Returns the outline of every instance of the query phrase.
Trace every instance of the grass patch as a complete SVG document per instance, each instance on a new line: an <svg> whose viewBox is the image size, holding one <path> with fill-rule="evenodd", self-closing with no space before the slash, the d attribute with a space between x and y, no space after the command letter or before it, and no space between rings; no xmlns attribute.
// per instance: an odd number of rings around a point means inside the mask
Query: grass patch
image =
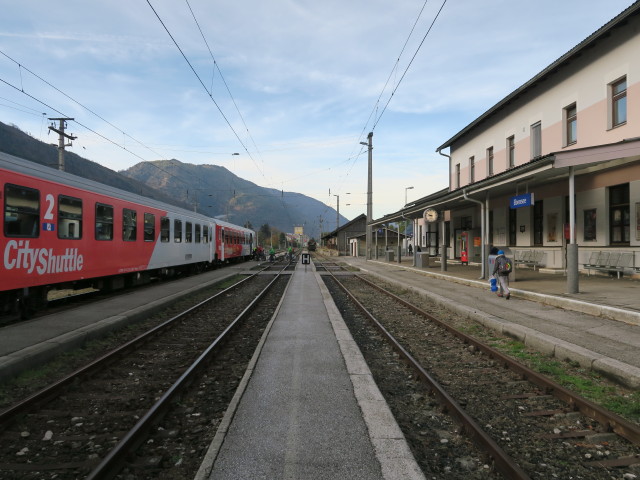
<svg viewBox="0 0 640 480"><path fill-rule="evenodd" d="M496 349L508 355L517 359L522 363L533 370L547 376L565 388L635 423L640 423L640 392L629 390L612 382L595 372L584 369L572 362L562 362L536 351L529 349L520 341L509 339L498 339L492 338L491 345Z"/></svg>

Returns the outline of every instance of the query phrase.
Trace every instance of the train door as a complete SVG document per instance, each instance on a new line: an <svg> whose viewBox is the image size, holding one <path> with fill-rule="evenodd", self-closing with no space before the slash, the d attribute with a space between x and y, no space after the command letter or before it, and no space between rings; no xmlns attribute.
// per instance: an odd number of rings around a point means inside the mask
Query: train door
<svg viewBox="0 0 640 480"><path fill-rule="evenodd" d="M220 260L223 261L225 260L225 247L226 249L225 240L225 232L224 228L220 228Z"/></svg>

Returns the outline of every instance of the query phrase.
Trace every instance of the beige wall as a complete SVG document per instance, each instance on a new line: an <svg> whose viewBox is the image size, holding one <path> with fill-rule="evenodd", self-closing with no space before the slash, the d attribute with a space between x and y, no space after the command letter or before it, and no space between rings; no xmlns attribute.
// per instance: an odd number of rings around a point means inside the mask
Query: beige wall
<svg viewBox="0 0 640 480"><path fill-rule="evenodd" d="M531 161L530 126L540 120L542 127L542 154L609 143L640 136L640 62L635 61L640 51L640 33L628 38L615 37L621 44L614 44L614 40L600 41L599 45L589 50L543 82L531 93L507 106L495 115L497 119L490 119L451 147L451 189L455 189L455 165L460 164L460 186L468 185L469 181L469 157L475 157L475 182L487 177L486 149L494 147L494 175L507 169L506 139L513 135L516 141L516 166ZM608 96L609 84L626 75L627 79L627 124L612 129L608 127ZM568 147L563 145L563 110L574 102L577 104L577 143Z"/></svg>

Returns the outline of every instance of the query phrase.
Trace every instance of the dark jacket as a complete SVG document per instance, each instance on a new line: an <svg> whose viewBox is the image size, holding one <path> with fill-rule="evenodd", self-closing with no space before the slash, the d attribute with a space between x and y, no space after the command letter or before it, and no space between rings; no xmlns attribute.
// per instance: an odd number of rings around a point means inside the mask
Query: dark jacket
<svg viewBox="0 0 640 480"><path fill-rule="evenodd" d="M505 256L506 255L502 254L496 257L494 264L494 268L492 274L493 275L500 272L500 271L506 264L508 260ZM500 266L502 265L503 267Z"/></svg>

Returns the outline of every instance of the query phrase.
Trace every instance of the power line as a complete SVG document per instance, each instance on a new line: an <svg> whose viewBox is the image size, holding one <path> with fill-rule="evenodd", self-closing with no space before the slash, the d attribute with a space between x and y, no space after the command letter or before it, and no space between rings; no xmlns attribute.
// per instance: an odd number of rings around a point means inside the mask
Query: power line
<svg viewBox="0 0 640 480"><path fill-rule="evenodd" d="M163 158L164 156L155 151L140 141L133 137L86 106L58 88L54 85L28 68L18 62L0 49L0 53L8 59L18 65L21 73L23 69L65 97L83 108L127 137L131 138L134 141L159 157ZM74 120L75 123L105 140L109 143L125 151L143 161L151 164L168 175L186 184L188 182L164 170L160 167L125 147L92 129L79 121ZM23 87L19 88L7 81L0 78L2 82L41 104L65 117L69 116L41 100L26 92Z"/></svg>
<svg viewBox="0 0 640 480"><path fill-rule="evenodd" d="M260 155L260 151L257 146L251 134L243 116L235 100L224 77L207 41L205 36L195 15L190 5L188 0L185 0L189 9L198 28L213 61L215 69L217 69L220 75L220 77L225 86L243 124L247 133L249 136L258 155ZM213 94L212 90L210 93Z"/></svg>
<svg viewBox="0 0 640 480"><path fill-rule="evenodd" d="M360 131L359 139L363 138L371 119L379 106L380 100L389 83L393 74L397 69L397 67L409 41L412 36L416 26L420 19L428 1L429 0L425 0L421 9L417 16L415 21L396 60L382 89L361 132ZM356 154L352 156L353 160L347 172L346 176L349 176L355 165L355 164L359 157L365 153L366 149L360 145L360 151ZM371 130L373 131L383 113L381 113ZM391 95L391 98L395 92L395 88ZM396 86L396 90L399 84L399 82Z"/></svg>
<svg viewBox="0 0 640 480"><path fill-rule="evenodd" d="M249 157L250 157L256 166L261 172L264 178L264 174L255 161L244 143L224 113L219 105L208 90L201 78L187 57L184 52L167 27L149 0L146 1L167 33L183 57L205 91L218 110L229 127L233 132L237 139L240 143Z"/></svg>
<svg viewBox="0 0 640 480"><path fill-rule="evenodd" d="M395 70L396 71L402 56L419 20L420 19L428 1L429 0L425 0L425 1L407 37L399 55L398 56L394 65L391 70L387 79L374 106L360 135L360 138L362 138L364 134L371 119L379 105L382 96Z"/></svg>
<svg viewBox="0 0 640 480"><path fill-rule="evenodd" d="M396 86L393 90L388 100L378 118L375 122L372 128L372 132L375 129L386 109L409 69L430 32L439 16L447 1L448 0L444 0L440 8L434 18L430 26L419 45L410 61L402 75Z"/></svg>

